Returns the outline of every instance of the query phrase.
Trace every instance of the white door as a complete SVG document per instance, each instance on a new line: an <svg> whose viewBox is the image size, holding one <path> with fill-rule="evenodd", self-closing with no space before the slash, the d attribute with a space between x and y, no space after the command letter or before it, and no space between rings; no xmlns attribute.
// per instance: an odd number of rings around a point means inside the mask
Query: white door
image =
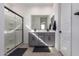
<svg viewBox="0 0 79 59"><path fill-rule="evenodd" d="M61 4L61 18L60 23L61 21L61 27L60 25L61 29L60 38L61 38L60 43L60 51L65 55L71 55L71 4Z"/></svg>

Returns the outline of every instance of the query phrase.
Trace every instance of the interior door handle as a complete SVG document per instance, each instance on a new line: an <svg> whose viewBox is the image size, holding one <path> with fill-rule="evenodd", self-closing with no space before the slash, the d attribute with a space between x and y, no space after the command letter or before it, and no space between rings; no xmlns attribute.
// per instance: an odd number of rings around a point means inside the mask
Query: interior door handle
<svg viewBox="0 0 79 59"><path fill-rule="evenodd" d="M62 33L61 29L59 32L60 33Z"/></svg>

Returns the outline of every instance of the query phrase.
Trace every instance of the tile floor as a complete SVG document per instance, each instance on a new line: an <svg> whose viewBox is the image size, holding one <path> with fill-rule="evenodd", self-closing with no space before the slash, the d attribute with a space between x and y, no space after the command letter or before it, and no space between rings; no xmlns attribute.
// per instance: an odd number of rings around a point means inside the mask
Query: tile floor
<svg viewBox="0 0 79 59"><path fill-rule="evenodd" d="M25 52L23 56L61 56L61 54L53 47L49 47L49 48L51 52L31 52L33 51L33 47L29 47L27 44L23 44L17 47L22 48L28 48L26 52Z"/></svg>

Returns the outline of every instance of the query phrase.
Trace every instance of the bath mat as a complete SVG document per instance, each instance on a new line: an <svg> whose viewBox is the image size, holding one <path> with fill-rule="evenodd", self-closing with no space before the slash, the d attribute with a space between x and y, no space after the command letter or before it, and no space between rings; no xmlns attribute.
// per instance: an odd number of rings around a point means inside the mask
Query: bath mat
<svg viewBox="0 0 79 59"><path fill-rule="evenodd" d="M50 52L49 48L46 46L35 46L33 50L33 52Z"/></svg>
<svg viewBox="0 0 79 59"><path fill-rule="evenodd" d="M27 49L28 48L18 48L13 51L13 52L8 55L9 56L22 56Z"/></svg>

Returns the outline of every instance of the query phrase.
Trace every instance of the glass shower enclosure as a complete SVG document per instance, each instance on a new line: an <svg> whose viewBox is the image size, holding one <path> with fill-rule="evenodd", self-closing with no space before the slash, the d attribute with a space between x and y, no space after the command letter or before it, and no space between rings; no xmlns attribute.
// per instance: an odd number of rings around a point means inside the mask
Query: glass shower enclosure
<svg viewBox="0 0 79 59"><path fill-rule="evenodd" d="M13 11L5 6L4 8L5 20L5 32L4 30L5 38L5 54L9 52L8 51L12 50L14 48L18 45L22 43L23 41L23 24L22 20L23 22L23 17Z"/></svg>

